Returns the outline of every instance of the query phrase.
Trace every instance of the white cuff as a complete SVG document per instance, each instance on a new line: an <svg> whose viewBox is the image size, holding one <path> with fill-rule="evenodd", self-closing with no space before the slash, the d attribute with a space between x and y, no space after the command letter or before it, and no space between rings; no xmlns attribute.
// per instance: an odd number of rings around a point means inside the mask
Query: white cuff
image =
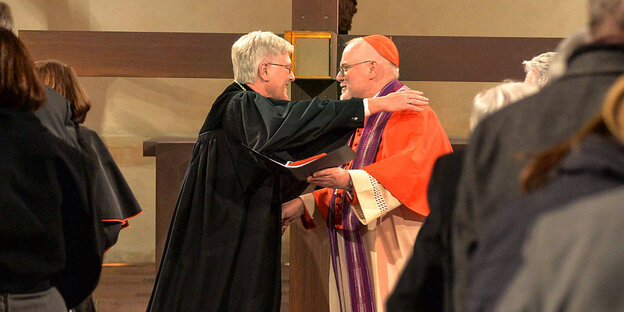
<svg viewBox="0 0 624 312"><path fill-rule="evenodd" d="M395 197L386 189L372 176L363 170L348 170L353 183L353 189L357 197L358 204L352 204L351 206L361 223L366 225L368 224L392 210L402 205L400 201Z"/></svg>
<svg viewBox="0 0 624 312"><path fill-rule="evenodd" d="M313 193L309 193L299 196L299 198L303 201L304 207L304 208L311 219L313 219L316 208L316 200Z"/></svg>
<svg viewBox="0 0 624 312"><path fill-rule="evenodd" d="M368 98L364 98L363 100L363 104L364 108L365 117L372 115L371 114L368 107L369 103L368 105Z"/></svg>

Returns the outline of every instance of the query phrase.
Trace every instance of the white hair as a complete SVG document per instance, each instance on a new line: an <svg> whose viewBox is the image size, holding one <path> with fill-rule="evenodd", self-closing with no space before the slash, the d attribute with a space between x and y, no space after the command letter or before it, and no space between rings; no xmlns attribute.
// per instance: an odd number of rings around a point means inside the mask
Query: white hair
<svg viewBox="0 0 624 312"><path fill-rule="evenodd" d="M567 62L569 58L575 50L584 45L591 43L592 37L588 27L583 27L583 28L560 42L555 50L557 54L553 59L549 67L549 80L554 80L560 78L564 73L567 68Z"/></svg>
<svg viewBox="0 0 624 312"><path fill-rule="evenodd" d="M253 83L256 79L258 75L258 68L260 64L266 57L283 55L293 52L293 47L289 42L269 31L255 31L242 36L233 44L231 52L234 76L235 80L240 83Z"/></svg>
<svg viewBox="0 0 624 312"><path fill-rule="evenodd" d="M530 84L515 82L507 82L478 93L473 100L473 106L470 121L470 128L472 132L478 123L486 117L509 104L517 101L538 91L538 87Z"/></svg>
<svg viewBox="0 0 624 312"><path fill-rule="evenodd" d="M534 69L537 73L538 79L537 83L540 88L544 86L548 83L550 77L549 72L550 65L552 61L557 54L556 52L546 52L534 57L530 60L521 62L525 67L525 71L527 74L530 69Z"/></svg>

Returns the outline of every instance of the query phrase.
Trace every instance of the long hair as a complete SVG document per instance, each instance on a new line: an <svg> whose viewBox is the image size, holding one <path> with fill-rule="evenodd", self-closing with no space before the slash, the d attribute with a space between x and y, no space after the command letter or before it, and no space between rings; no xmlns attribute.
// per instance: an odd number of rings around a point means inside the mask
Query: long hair
<svg viewBox="0 0 624 312"><path fill-rule="evenodd" d="M65 64L55 61L48 60L46 61L40 61L35 64L40 77L44 83L57 91L66 98L68 99L72 113L72 121L77 124L81 124L85 121L87 113L90 109L91 105L90 100L88 96L79 82L73 68Z"/></svg>
<svg viewBox="0 0 624 312"><path fill-rule="evenodd" d="M621 109L624 102L624 78L620 78L611 88L607 94L606 100L600 113L592 119L578 132L566 141L551 148L537 155L524 169L521 174L521 183L524 190L528 192L534 191L542 187L552 178L555 169L567 154L574 151L578 144L590 134L597 134L603 136L610 136L615 138L622 144L624 144L624 110Z"/></svg>
<svg viewBox="0 0 624 312"><path fill-rule="evenodd" d="M27 50L21 41L10 31L0 27L0 106L8 107L20 111L35 111L44 104L46 97L46 93L44 88L38 78L32 61Z"/></svg>

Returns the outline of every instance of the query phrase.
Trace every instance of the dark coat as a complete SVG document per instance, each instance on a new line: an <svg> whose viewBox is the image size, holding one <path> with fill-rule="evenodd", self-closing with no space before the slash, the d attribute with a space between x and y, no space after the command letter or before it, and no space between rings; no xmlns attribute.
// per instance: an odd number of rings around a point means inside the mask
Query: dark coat
<svg viewBox="0 0 624 312"><path fill-rule="evenodd" d="M74 148L79 149L74 123L71 119L72 117L72 112L66 99L56 91L48 86L45 87L47 95L45 104L35 112L35 116L39 119L42 125L55 136Z"/></svg>
<svg viewBox="0 0 624 312"><path fill-rule="evenodd" d="M0 109L0 185L0 241L0 292L25 293L38 289L45 280L60 291L68 307L73 307L87 297L97 285L101 268L101 253L96 240L99 222L89 205L89 197L86 177L93 168L78 150L70 146L46 130L32 113L15 112L4 109Z"/></svg>
<svg viewBox="0 0 624 312"><path fill-rule="evenodd" d="M624 73L624 45L593 45L580 48L568 60L568 69L562 77L543 88L539 93L504 108L483 120L475 130L468 145L458 192L458 202L454 213L452 231L454 280L453 300L457 312L462 311L461 306L465 299L465 289L469 280L468 271L470 260L481 236L485 222L502 204L509 201L520 194L518 180L519 172L533 155L565 140L581 128L590 119L597 114L604 100L604 95L616 79Z"/></svg>
<svg viewBox="0 0 624 312"><path fill-rule="evenodd" d="M319 100L292 102L268 99L248 89L244 91L233 83L217 98L201 130L188 167L169 232L165 250L147 311L175 312L214 311L280 311L280 285L281 203L297 197L307 185L279 172L255 157L250 148L271 158L283 161L299 159L333 149L340 144L344 144L353 130L363 125L364 114L362 100L337 101Z"/></svg>
<svg viewBox="0 0 624 312"><path fill-rule="evenodd" d="M561 209L540 215L531 231L523 248L524 263L499 303L497 310L515 312L538 312L624 311L624 297L621 292L624 285L624 271L621 266L624 261L624 249L618 248L624 236L624 211L621 206L624 201L624 186L592 196L583 198Z"/></svg>
<svg viewBox="0 0 624 312"><path fill-rule="evenodd" d="M91 182L92 198L93 208L97 214L98 218L104 223L104 235L101 239L104 250L111 248L117 241L120 229L129 225L126 220L143 212L133 193L104 143L96 132L84 126L77 126L76 128L82 151L89 154L95 161L97 168Z"/></svg>
<svg viewBox="0 0 624 312"><path fill-rule="evenodd" d="M452 307L450 299L452 282L450 229L452 213L456 202L456 192L462 169L464 150L444 155L438 158L434 166L428 188L427 196L430 212L420 230L416 239L412 256L408 262L392 294L388 299L387 306L387 311L424 311L428 312L441 311L451 311Z"/></svg>
<svg viewBox="0 0 624 312"><path fill-rule="evenodd" d="M93 215L95 215L93 200L98 196L93 196L95 191L93 180L97 173L96 152L86 145L80 146L75 125L72 120L72 112L66 99L60 94L49 86L45 86L47 95L45 104L34 113L42 125L53 135L61 141L81 153L79 160L85 169L82 175L84 185L88 188L88 196ZM100 223L94 224L82 245L67 250L72 253L70 259L73 264L67 268L74 271L67 274L67 279L57 286L69 307L77 304L83 300L89 289L93 290L98 280L101 269L101 257L108 237L114 235L106 235ZM84 254L80 254L79 249L85 250ZM99 254L100 260L95 258ZM92 233L96 237L91 237ZM76 267L80 263L81 267ZM71 277L76 279L71 281Z"/></svg>
<svg viewBox="0 0 624 312"><path fill-rule="evenodd" d="M484 229L483 236L472 261L471 272L471 280L465 308L466 311L495 311L496 304L519 269L523 265L522 256L523 246L527 238L527 234L537 218L545 213L559 210L567 204L583 197L600 193L624 185L624 147L610 139L591 135L576 149L565 158L557 170L556 177L544 188L505 205L489 218Z"/></svg>

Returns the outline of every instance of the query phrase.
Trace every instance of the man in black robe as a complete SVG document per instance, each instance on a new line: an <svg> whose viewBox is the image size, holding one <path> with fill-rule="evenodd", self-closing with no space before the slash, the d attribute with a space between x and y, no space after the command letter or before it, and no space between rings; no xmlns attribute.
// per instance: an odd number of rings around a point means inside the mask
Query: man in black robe
<svg viewBox="0 0 624 312"><path fill-rule="evenodd" d="M165 250L147 311L183 311L280 311L280 258L282 203L295 198L307 185L256 158L250 149L282 162L304 158L334 149L345 143L353 130L363 126L365 114L373 114L379 111L420 110L413 104L425 104L426 100L419 91L396 92L387 97L341 101L319 100L289 102L287 92L288 84L294 80L289 55L293 48L288 42L269 32L256 31L243 36L232 46L232 58L235 80L215 101L201 130L189 164L170 228ZM300 214L300 211L284 211L284 217Z"/></svg>

